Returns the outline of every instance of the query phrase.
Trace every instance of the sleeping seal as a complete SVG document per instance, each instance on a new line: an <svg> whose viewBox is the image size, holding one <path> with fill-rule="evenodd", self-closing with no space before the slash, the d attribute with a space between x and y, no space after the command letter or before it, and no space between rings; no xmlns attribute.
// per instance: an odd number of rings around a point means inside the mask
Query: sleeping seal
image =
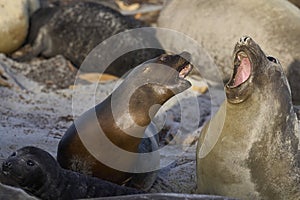
<svg viewBox="0 0 300 200"><path fill-rule="evenodd" d="M152 158L142 160L142 162L138 162L134 156L141 153L152 152L157 149L157 141L152 137L146 134L145 138L143 139L146 128L149 124L161 105L175 95L187 89L191 86L190 82L183 78L191 71L192 67L189 61L190 57L190 53L184 52L178 55L170 55L164 54L154 59L148 61L136 67L126 78L116 90L102 102L80 116L69 128L63 136L58 146L57 159L61 166L65 168L83 172L119 184L125 184L136 188L149 189L155 180L155 172L151 173L152 170L145 170L149 173L133 169L139 168L146 161L145 168L154 169L159 159L152 160ZM107 166L111 163L115 166ZM153 165L153 168L147 165Z"/></svg>
<svg viewBox="0 0 300 200"><path fill-rule="evenodd" d="M42 8L35 12L31 18L29 34L27 39L27 43L31 44L32 48L21 56L14 56L14 59L21 61L26 61L36 56L40 55L44 57L52 57L59 54L63 55L67 59L78 69L86 57L97 45L114 35L127 30L141 27L145 25L131 17L123 15L117 11L98 3L88 2L79 3L63 6ZM132 36L124 38L120 41L116 41L114 45L114 49L125 47L136 44L143 44L145 49L138 49L127 53L118 58L108 66L94 66L88 69L84 67L84 71L103 72L102 69L106 69L105 73L108 73L120 77L128 71L141 63L165 53L163 50L150 48L146 49L150 44L155 44L160 47L159 43L155 37L150 38L146 41L136 37ZM115 52L101 52L96 56L101 57L107 57Z"/></svg>
<svg viewBox="0 0 300 200"><path fill-rule="evenodd" d="M197 153L197 185L199 193L205 193L229 196L244 199L300 199L300 177L298 139L299 134L297 118L294 112L288 83L280 63L276 58L265 55L259 46L249 37L242 37L235 47L234 52L234 68L232 77L225 87L227 99L221 106L219 111L203 129L198 142ZM219 122L225 119L224 124Z"/></svg>
<svg viewBox="0 0 300 200"><path fill-rule="evenodd" d="M67 200L83 198L104 197L131 194L138 194L143 192L132 188L130 188L111 183L97 178L91 177L68 170L62 169L51 155L47 152L41 149L34 147L28 146L20 149L15 152L3 162L0 177L1 182L8 185L18 187L30 194L42 199L53 200Z"/></svg>

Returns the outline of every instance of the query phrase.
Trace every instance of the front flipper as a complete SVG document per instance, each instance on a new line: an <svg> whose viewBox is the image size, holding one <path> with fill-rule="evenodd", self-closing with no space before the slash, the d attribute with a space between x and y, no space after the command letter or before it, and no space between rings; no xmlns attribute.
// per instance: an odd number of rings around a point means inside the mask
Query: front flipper
<svg viewBox="0 0 300 200"><path fill-rule="evenodd" d="M140 189L146 191L150 189L157 178L158 170L154 170L156 171L152 171L143 173L138 173L134 174L131 180L127 183L126 182L126 186ZM145 153L156 151L158 148L158 141L156 136L158 132L154 124L150 123L149 127L146 129L145 134L145 138L144 138L139 146L139 151L140 153ZM141 155L138 161L139 169L143 164L145 167L145 171L149 171L147 169L148 168L158 169L160 164L159 162L160 160L160 156L158 151L152 154L150 159L145 160L143 156Z"/></svg>

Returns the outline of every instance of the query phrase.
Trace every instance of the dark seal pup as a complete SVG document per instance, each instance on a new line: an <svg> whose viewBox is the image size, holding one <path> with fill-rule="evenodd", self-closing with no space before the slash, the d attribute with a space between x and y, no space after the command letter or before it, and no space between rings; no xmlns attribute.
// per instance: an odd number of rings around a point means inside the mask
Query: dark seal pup
<svg viewBox="0 0 300 200"><path fill-rule="evenodd" d="M20 149L15 152L3 162L0 177L1 182L8 185L18 187L30 194L42 199L53 200L67 200L83 198L103 197L112 196L143 193L140 191L135 189L117 185L94 177L90 177L85 175L61 168L53 157L47 152L39 148L27 146Z"/></svg>
<svg viewBox="0 0 300 200"><path fill-rule="evenodd" d="M300 199L300 191L299 144L299 136L298 123L293 108L290 89L281 65L277 59L266 55L256 43L249 37L242 37L235 47L234 52L234 69L232 77L225 87L227 99L221 106L218 112L202 130L197 149L197 185L199 193L223 195L244 199ZM220 123L224 120L224 124Z"/></svg>
<svg viewBox="0 0 300 200"><path fill-rule="evenodd" d="M65 6L55 7L50 7L42 8L35 12L31 18L29 34L27 39L27 43L31 44L33 47L22 56L15 56L15 60L24 61L29 60L34 57L40 55L46 57L51 57L60 54L72 62L75 67L79 68L83 61L90 51L103 41L116 34L127 30L140 27L145 26L143 23L128 16L123 15L117 11L103 5L97 3L87 2L83 2ZM160 49L150 49L141 49L132 51L125 54L115 60L108 66L94 66L91 68L82 70L89 71L103 72L99 68L107 70L104 72L117 76L121 76L132 68L150 59L157 57L165 52ZM124 38L120 41L116 41L115 49L133 44L142 44L146 47L152 44L159 47L161 46L155 37L146 40L132 36ZM99 56L105 56L105 52L99 52ZM113 55L113 52L108 53Z"/></svg>
<svg viewBox="0 0 300 200"><path fill-rule="evenodd" d="M191 71L192 67L189 61L190 57L190 53L184 52L178 55L170 55L164 54L154 59L148 61L136 67L133 70L116 90L102 102L78 118L68 129L59 143L57 155L58 161L62 167L89 174L119 184L124 184L147 190L154 182L153 174L135 173L129 173L111 168L101 161L95 158L95 154L100 154L109 160L121 160L120 165L128 165L129 168L134 168L138 165L137 161L119 154L113 155L113 150L110 150L105 147L110 141L119 148L128 152L140 153L151 152L157 149L157 141L147 139L143 139L147 127L158 110L159 106L175 95L187 89L191 86L190 82L184 79L187 74ZM104 140L107 136L108 142ZM104 133L104 138L100 135ZM93 150L94 154L89 153Z"/></svg>

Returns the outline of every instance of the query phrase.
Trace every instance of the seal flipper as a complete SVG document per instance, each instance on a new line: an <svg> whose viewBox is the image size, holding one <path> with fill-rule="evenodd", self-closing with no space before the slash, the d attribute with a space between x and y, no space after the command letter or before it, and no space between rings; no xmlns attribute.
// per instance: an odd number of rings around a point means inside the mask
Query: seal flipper
<svg viewBox="0 0 300 200"><path fill-rule="evenodd" d="M158 171L156 171L158 170L144 173L138 173L134 174L132 178L125 184L127 187L131 187L138 188L142 190L147 191L151 188L157 177ZM156 151L158 148L158 138L156 133L158 133L156 126L151 122L149 126L147 128L145 132L145 138L142 139L138 152L141 153L146 153ZM159 166L159 152L155 153L154 152L153 159L155 167L156 168L160 167ZM138 163L146 162L144 160L139 160ZM150 165L153 165L152 161Z"/></svg>
<svg viewBox="0 0 300 200"><path fill-rule="evenodd" d="M48 43L48 45L51 44L50 40L48 39L47 38L46 32L41 29L36 40L30 50L26 52L24 52L24 54L20 56L12 56L13 59L19 62L23 62L28 61L35 57L39 55L44 51L46 50L46 46L48 46L44 44ZM21 51L26 51L25 48L22 48Z"/></svg>

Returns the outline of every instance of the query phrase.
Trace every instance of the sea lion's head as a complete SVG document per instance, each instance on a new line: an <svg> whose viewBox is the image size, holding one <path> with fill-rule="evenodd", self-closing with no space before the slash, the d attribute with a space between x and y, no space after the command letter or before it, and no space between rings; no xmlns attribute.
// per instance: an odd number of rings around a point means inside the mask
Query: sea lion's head
<svg viewBox="0 0 300 200"><path fill-rule="evenodd" d="M254 92L254 90L261 88L275 80L282 79L287 84L286 80L284 77L282 68L279 62L276 58L270 56L266 56L258 44L255 43L253 39L247 36L243 36L236 45L234 49L233 58L233 65L234 65L232 77L226 85L225 88L228 102L235 104L243 102L249 98Z"/></svg>
<svg viewBox="0 0 300 200"><path fill-rule="evenodd" d="M190 63L191 57L190 53L186 52L182 52L181 54L163 54L158 57L145 62L141 66L141 70L142 72L140 76L143 77L147 77L148 83L159 86L167 90L171 90L175 95L187 89L191 86L191 83L184 78L190 73L194 66Z"/></svg>
<svg viewBox="0 0 300 200"><path fill-rule="evenodd" d="M158 111L160 105L162 105L168 100L175 95L182 92L190 87L191 83L185 79L194 66L190 63L191 55L185 51L183 53L174 55L164 54L153 59L147 61L138 66L131 71L122 83L113 94L112 98L116 103L112 103L115 110L118 110L117 107L121 107L118 112L122 112L120 110L129 108L129 113L139 125L143 125L144 126L149 124L152 116Z"/></svg>
<svg viewBox="0 0 300 200"><path fill-rule="evenodd" d="M24 147L18 150L11 155L4 161L2 165L2 169L0 172L0 181L4 184L19 187L30 193L33 193L37 191L47 183L49 183L49 178L55 178L58 173L58 165L54 158L48 153L38 148L27 146L29 147Z"/></svg>
<svg viewBox="0 0 300 200"><path fill-rule="evenodd" d="M126 91L133 91L131 98L135 98L137 94L139 99L145 100L149 99L153 100L153 103L159 104L163 104L167 100L173 96L187 89L191 86L191 83L187 80L185 78L193 68L193 66L190 62L191 56L188 52L182 52L184 53L171 55L167 54L163 54L153 59L149 60L145 62L133 69L125 79L120 89L123 93ZM145 93L148 93L149 98L145 98Z"/></svg>

